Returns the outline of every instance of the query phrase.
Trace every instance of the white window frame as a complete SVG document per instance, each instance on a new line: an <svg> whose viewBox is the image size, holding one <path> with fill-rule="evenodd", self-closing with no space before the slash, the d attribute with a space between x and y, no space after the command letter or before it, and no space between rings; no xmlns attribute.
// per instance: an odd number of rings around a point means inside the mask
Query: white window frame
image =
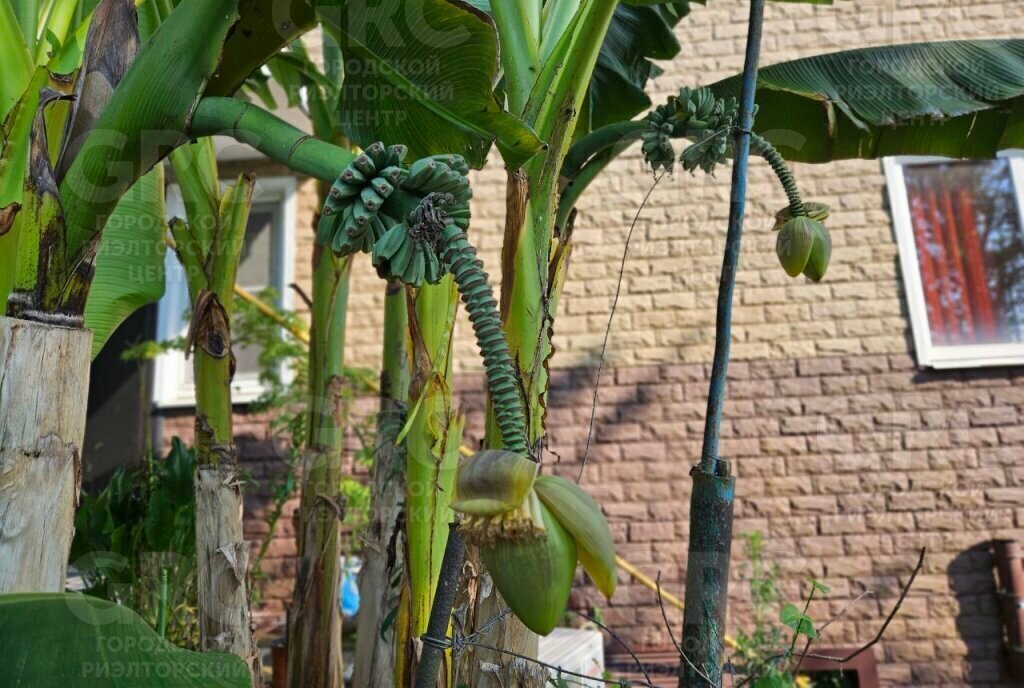
<svg viewBox="0 0 1024 688"><path fill-rule="evenodd" d="M280 249L273 254L281 263L275 277L270 275L267 283L279 292L283 309L292 308L292 295L288 285L294 281L295 262L296 192L297 183L293 176L256 178L252 203L279 203L281 207L280 217L282 223ZM175 408L195 406L195 384L187 382L186 373L191 364L181 351L167 351L155 359L153 404L159 408ZM188 323L182 323L181 314L189 307L183 269L172 251L168 251L165 260L167 288L164 295L158 303L156 339L160 342L184 335ZM267 389L253 373L238 373L232 382L232 403L237 404L251 403ZM168 215L184 217L183 203L177 185L169 185L166 192ZM284 367L281 374L287 379L289 371Z"/></svg>
<svg viewBox="0 0 1024 688"><path fill-rule="evenodd" d="M902 275L918 364L922 367L941 369L970 368L1024 364L1024 343L967 345L935 345L932 340L925 302L924 292L903 168L907 166L958 161L949 158L929 156L898 156L883 159L883 167L886 178L893 224L898 246ZM1024 151L1000 152L999 157L1009 159L1012 180L1016 191L1020 225L1024 229Z"/></svg>

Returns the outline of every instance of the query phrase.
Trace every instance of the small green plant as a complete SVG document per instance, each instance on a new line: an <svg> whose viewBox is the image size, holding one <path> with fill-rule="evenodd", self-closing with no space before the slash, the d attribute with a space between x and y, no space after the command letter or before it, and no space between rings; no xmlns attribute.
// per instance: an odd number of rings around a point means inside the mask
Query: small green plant
<svg viewBox="0 0 1024 688"><path fill-rule="evenodd" d="M154 629L158 628L161 614L165 614L166 636L173 644L192 649L198 648L199 642L196 609L197 605L193 481L195 462L194 452L175 437L164 460L148 460L135 466L119 468L103 490L94 495L83 493L76 517L76 529L71 552L71 562L84 579L87 593L133 609ZM166 594L161 594L161 575L167 575Z"/></svg>
<svg viewBox="0 0 1024 688"><path fill-rule="evenodd" d="M828 594L828 588L818 581L810 580L811 589L800 605L792 603L783 604L777 615L775 610L781 602L777 584L779 567L765 561L763 535L757 531L742 534L745 556L743 575L748 581L752 605L750 629L740 629L735 633L736 651L731 663L736 674L751 677L754 688L808 688L819 685L806 675L795 673L799 661L794 661L798 642L802 637L812 642L820 636L813 620L807 613L810 603L817 593Z"/></svg>

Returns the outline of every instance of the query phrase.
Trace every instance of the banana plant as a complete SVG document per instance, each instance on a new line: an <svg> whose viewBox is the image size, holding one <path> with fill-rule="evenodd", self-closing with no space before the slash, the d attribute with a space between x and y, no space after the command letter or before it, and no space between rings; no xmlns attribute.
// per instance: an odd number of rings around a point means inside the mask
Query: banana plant
<svg viewBox="0 0 1024 688"><path fill-rule="evenodd" d="M646 106L641 87L655 69L648 58L667 59L678 49L670 30L689 10L686 2L622 4L596 0L465 3L439 0L386 1L369 8L336 0L316 7L346 56L363 64L346 79L338 103L345 133L368 151L374 140L405 143L410 157L424 159L441 152L462 155L435 161L423 180L442 185L412 199L400 188L393 200L412 224L387 227L350 213L356 224L326 234L320 242L338 253L370 249L383 273L417 286L416 298L429 298L430 283L449 267L467 302L478 298L455 261L466 256L458 233L436 227L466 211L426 197L459 180L432 177L439 164L464 177L461 167L480 166L494 142L508 169L507 208L500 318L504 338L495 334L493 313L487 316L486 353L507 342L511 363L488 369L492 405L485 445L534 459L543 458L550 335L571 248L572 207L587 179L564 168L574 148L615 126L625 127ZM74 463L84 415L84 372L91 346L81 324L106 221L122 196L172 149L190 139L227 131L297 171L330 182L351 165L350 179L401 166L398 151L374 149L366 159L297 132L251 105L229 98L251 72L314 23L309 6L300 0L288 3L292 21L277 25L263 0L186 2L179 3L133 60L122 53L107 77L109 93L77 129L77 116L69 126L81 143L69 160L51 153L46 118L60 112L69 83L30 69L42 55L39 32L18 23L21 46L8 57L17 78L0 90L0 106L20 113L4 122L6 164L22 179L31 163L33 185L0 198L6 236L0 254L16 275L0 342L5 363L0 422L67 439L59 448L40 450L38 432L1 448L4 467L24 456L52 456L64 470L60 481L31 480L29 471L5 494L0 514L36 514L34 538L23 538L0 558L0 591L59 584L67 554L51 525L25 504L54 505L61 524L76 494ZM949 87L932 99L893 98L883 109L855 103L834 70L801 67L779 76L781 88L762 81L766 100L805 97L799 120L819 142L816 162L838 155L959 150L964 155L1018 142L1016 64L1017 49L977 42L971 56L994 55L983 65L987 80L1007 88L992 95L964 97L964 50L923 51L928 69L898 73ZM405 485L425 498L416 514L431 527L408 531L409 549L427 554L410 569L428 572L416 594L432 595L441 556L434 526L450 516L449 505L435 493L444 474L454 420L448 385L441 387L436 412L413 417L415 402L432 398L419 393L409 411L426 453L424 481ZM790 229L780 255L793 271L819 247L811 275L824 271L823 237L803 219L812 213L790 198ZM474 686L497 679L514 681L500 653L464 653L458 680ZM683 166L712 167L729 153L729 128L709 141L699 140L684 151ZM488 585L477 585L466 633L495 617L504 606ZM524 626L508 623L499 630L497 648L531 656L537 640ZM450 319L418 315L421 342L451 342ZM410 230L435 232L455 253L436 265ZM57 351L75 372L71 381L46 378L42 352ZM447 362L427 350L415 374L446 381ZM58 427L15 416L26 398L63 423ZM593 177L601 170L596 160L626 144L621 138L595 152L576 156ZM999 141L963 127L973 119L1004 124ZM540 631L546 626L525 609L507 579L498 582L511 603ZM640 126L660 128L644 141L664 151L665 129L651 115ZM407 682L415 665L409 637L397 674ZM12 561L45 562L45 576L18 570ZM103 2L102 6L132 27L124 2ZM362 200L364 211L391 193L378 185ZM9 142L27 139L36 145L19 159ZM430 313L435 316L454 302L450 287ZM70 31L52 59L80 44ZM4 20L42 15L3 7ZM862 74L897 73L880 61ZM544 684L547 674L539 670L520 684ZM123 48L132 46L130 29L111 42ZM168 132L157 146L142 131ZM406 59L411 47L420 47L421 64ZM924 110L933 120L900 123ZM551 536L547 518L528 519ZM96 23L114 36L116 21ZM43 97L29 83L52 85ZM493 90L500 60L503 89ZM467 516L495 518L506 512L472 514ZM572 559L562 545L558 561ZM409 621L410 634L423 626Z"/></svg>
<svg viewBox="0 0 1024 688"><path fill-rule="evenodd" d="M759 107L749 142L751 152L763 157L777 175L790 203L776 215L777 253L784 271L793 278L802 274L816 282L824 278L833 247L825 224L830 210L823 204L803 201L785 160L821 163L833 160L903 154L926 154L956 157L991 157L1000 150L1019 146L1024 142L1018 98L1024 93L1024 40L993 40L888 46L821 55L762 68L757 74L755 97ZM686 613L683 634L690 661L681 665L680 686L721 678L721 646L726 610L734 481L727 463L718 459L718 438L728 357L729 310L740 231L730 216L729 264L723 267L715 357L700 465L693 470ZM673 139L686 141L679 161L685 170L711 170L736 152L732 134L738 121L734 103L743 78L735 76L698 90L685 89L640 119L606 125L577 141L563 165L563 192L558 218L566 221L582 192L605 167L634 141L641 141L645 158L655 171L671 167L677 159ZM715 570L714 583L708 583L708 570ZM856 85L873 84L866 90Z"/></svg>
<svg viewBox="0 0 1024 688"><path fill-rule="evenodd" d="M691 138L681 161L685 169L709 169L731 157L735 113L728 100L738 93L738 79L683 93L663 108L634 120L650 104L642 92L646 79L657 71L650 59L670 59L679 49L671 28L690 11L686 2L554 2L493 0L472 5L491 16L499 36L504 111L520 117L547 146L543 152L518 165L509 137L497 141L508 170L506 230L502 264L501 314L522 389L531 452L537 455L543 449L550 335L571 248L572 213L583 191L605 166L631 144L642 140L649 158L656 165L658 149L675 161L671 138ZM811 145L792 158L816 161L904 152L982 155L1013 143L1013 104L1016 61L1003 45L980 41L954 50L925 46L913 49L922 68L896 72L903 60L867 59L854 55L837 58L833 65L861 66L852 85L884 75L896 85L911 85L924 73L935 98L894 99L875 112L848 117L848 104L840 95L857 91L834 81L843 70L824 65L811 72L805 63L776 73L771 66L762 72L754 151L775 169L791 203L780 212L779 259L790 272L823 279L831 249L822 221L828 211L801 199L782 155L785 130L807 127ZM399 95L416 85L418 97L383 101L366 98L365 83L354 79L343 99L353 140L362 145L385 134L430 153L429 144L450 135L450 146L475 164L485 152L474 146L474 123L458 117L438 118L441 105L423 94L436 93L437 77L411 74L387 45L377 48L347 27L387 25L387 7L377 12L361 9L349 24L337 19L341 47L388 69L363 70L384 75ZM970 60L983 54L988 77L1000 83L994 97L963 97L963 75ZM458 680L481 686L494 679L477 673L481 662L500 667L508 661L496 653L465 651ZM528 655L536 648L534 638L505 624L495 630L500 648ZM503 607L494 595L475 601L465 633L494 618ZM977 132L970 147L961 145L976 118L997 120L1004 140ZM451 50L437 57L453 68L463 63L464 51ZM487 447L501 445L493 417L488 424ZM385 105L391 123L375 127L373 113ZM416 2L413 8L424 13L442 12L437 3ZM772 127L762 125L773 105L778 119Z"/></svg>
<svg viewBox="0 0 1024 688"><path fill-rule="evenodd" d="M312 295L310 333L307 435L303 463L297 539L298 559L296 582L289 619L287 677L290 686L338 688L343 684L341 624L336 595L341 581L340 568L341 545L339 523L345 500L341 493L344 415L340 384L344 371L344 353L350 276L352 264L351 256L338 256L318 243L312 254ZM315 137L347 147L332 105L337 100L341 79L341 56L330 35L322 36L323 70L311 61L302 42L297 40L267 63L268 74L285 89L288 107L301 106L300 91L306 94L306 109ZM253 92L271 107L277 107L266 75L256 71L248 80ZM329 183L317 185L321 206L327 199Z"/></svg>
<svg viewBox="0 0 1024 688"><path fill-rule="evenodd" d="M149 2L137 12L132 0L104 0L100 3L38 2L0 3L5 29L2 144L3 228L0 249L7 317L0 318L4 366L0 413L3 439L0 456L3 479L0 593L62 589L80 477L89 359L116 326L139 305L155 300L163 292L163 177L158 162L186 139L185 127L200 95L209 90L232 89L290 36L237 50L261 23L276 33L260 2L183 3L177 7ZM190 340L195 346L198 385L205 452L202 474L230 470L230 346L223 330L225 291L233 282L232 254L240 249L236 228L245 228L249 183L229 193L223 208L212 207L215 223L175 228L183 253L212 259L193 272L196 317ZM196 537L207 561L201 563L205 648L227 649L243 657L249 668L249 683L255 682L255 653L249 626L238 483L216 479L200 483L202 520ZM243 54L231 68L220 62L222 52ZM248 23L245 35L231 33L238 22ZM216 273L204 271L227 254ZM140 51L140 29L148 43Z"/></svg>
<svg viewBox="0 0 1024 688"><path fill-rule="evenodd" d="M196 542L201 648L205 651L227 651L248 661L254 684L259 680L259 661L251 631L247 575L250 552L242 530L242 483L233 436L231 384L234 368L230 329L234 285L250 209L254 178L242 176L224 194L220 191L210 138L174 151L171 158L187 209L188 222L175 218L170 227L174 248L186 275L191 304L191 316L184 354L192 357L196 393L195 436L196 466L195 488Z"/></svg>
<svg viewBox="0 0 1024 688"><path fill-rule="evenodd" d="M91 14L75 2L53 2L46 13L37 2L0 3L4 36L0 58L5 77L0 102L4 124L0 128L0 293L7 307L0 321L0 345L5 363L0 408L2 489L0 527L0 593L36 590L62 591L79 488L89 362L94 347L92 334L81 327L86 306L84 290L67 289L69 274L80 268L90 268L97 249L92 249L87 266L67 261L66 208L59 190L64 174L61 156L70 156L138 50L138 36L129 17L135 12L130 2L103 2ZM142 179L120 205L116 196L107 213L114 239L107 252L137 248L125 239L133 231L140 245L161 231L162 180L158 172ZM96 341L103 341L124 307L115 298L91 308L90 319L96 323ZM124 265L106 258L99 282L109 284ZM135 262L144 276L158 253L142 251ZM128 295L139 287L138 280L127 282L119 296Z"/></svg>

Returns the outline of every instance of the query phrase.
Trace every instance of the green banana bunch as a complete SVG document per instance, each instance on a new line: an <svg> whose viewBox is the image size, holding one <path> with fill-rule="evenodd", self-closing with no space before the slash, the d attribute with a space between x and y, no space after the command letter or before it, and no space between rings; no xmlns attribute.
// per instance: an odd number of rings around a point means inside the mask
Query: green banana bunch
<svg viewBox="0 0 1024 688"><path fill-rule="evenodd" d="M647 117L647 128L641 133L642 147L645 159L655 172L661 169L670 170L675 161L675 153L671 139L687 136L696 136L698 141L685 149L679 159L686 171L692 172L699 168L711 174L717 164L725 162L729 137L729 130L737 115L738 104L735 98L719 99L707 88L691 89L683 87L677 96L672 96L663 104L654 109Z"/></svg>
<svg viewBox="0 0 1024 688"><path fill-rule="evenodd" d="M820 281L824 277L831 255L831 236L822 221L828 216L828 207L819 203L809 203L804 206L808 214L793 217L788 208L776 214L776 226L778 233L776 248L777 255L784 269L789 276L794 277L803 274L815 282Z"/></svg>
<svg viewBox="0 0 1024 688"><path fill-rule="evenodd" d="M460 531L466 541L476 544L497 588L514 613L534 632L545 635L555 627L565 610L578 560L603 594L610 599L615 589L615 553L610 529L597 503L576 484L559 476L538 476L539 464L517 453L504 450L484 450L465 461L457 468L453 509L463 516Z"/></svg>
<svg viewBox="0 0 1024 688"><path fill-rule="evenodd" d="M425 282L435 284L448 272L450 266L443 264L438 243L443 228L451 224L466 231L470 220L469 201L472 195L467 176L468 166L460 155L444 155L419 159L411 165L401 187L423 197L420 202L405 219L388 228L372 247L372 263L383 278L396 277L411 286L419 286Z"/></svg>
<svg viewBox="0 0 1024 688"><path fill-rule="evenodd" d="M320 244L330 246L337 255L345 255L359 251L368 252L394 222L393 211L384 208L393 191L400 186L408 171L402 165L408 149L402 145L385 146L378 141L369 146L344 169L330 190L317 227L317 239Z"/></svg>

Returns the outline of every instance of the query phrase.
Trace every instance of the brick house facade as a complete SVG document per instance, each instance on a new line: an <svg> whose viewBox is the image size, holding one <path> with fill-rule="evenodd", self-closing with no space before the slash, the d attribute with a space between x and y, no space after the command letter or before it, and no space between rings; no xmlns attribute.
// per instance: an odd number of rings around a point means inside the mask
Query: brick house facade
<svg viewBox="0 0 1024 688"><path fill-rule="evenodd" d="M823 645L848 648L872 639L924 546L928 548L924 569L876 653L882 685L1010 685L1001 677L1003 645L989 547L992 538L1024 536L1024 368L1011 366L934 370L918 366L884 175L877 160L794 167L805 197L830 203L834 247L830 272L819 285L786 277L776 262L771 217L786 201L764 164L753 162L746 229L736 296L733 353L721 448L738 475L735 532L760 531L781 572L783 596L796 601L810 577L824 581L832 592L810 610L815 618L830 618L866 589L875 591L829 627ZM728 173L716 179L679 173L661 182L637 223L612 332L584 483L608 512L620 555L680 596L688 516L689 466L698 459L714 335L714 305L727 216ZM548 420L553 470L576 474L587 439L595 371L627 230L651 179L635 147L608 170L580 202L570 274L555 325L556 349ZM768 4L763 59L766 64L825 51L923 40L1020 36L1024 31L1024 3L957 0L867 0L826 7ZM740 71L747 5L739 0L713 0L678 25L682 52L652 86L656 103L682 85L701 85ZM573 598L577 604L602 607L605 621L637 649L665 647L670 643L652 592L620 573L619 589L610 604L585 587ZM356 260L350 304L347 360L373 368L379 364L382 288L364 256ZM474 177L473 237L496 280L504 206L504 172L494 163ZM271 546L261 612L268 623L281 618L290 598L295 542L289 518L281 520ZM456 351L459 397L468 416L466 443L475 444L482 432L482 380L469 328L462 318ZM248 468L257 480L280 466L267 437L266 419L240 412L236 428ZM315 194L311 180L300 180L297 195L296 281L309 284ZM749 609L748 591L739 580L743 552L736 546L729 628L743 624ZM268 497L257 487L247 497L248 534L261 538ZM191 437L191 416L187 409L161 412L165 436ZM258 174L287 174L261 163Z"/></svg>

